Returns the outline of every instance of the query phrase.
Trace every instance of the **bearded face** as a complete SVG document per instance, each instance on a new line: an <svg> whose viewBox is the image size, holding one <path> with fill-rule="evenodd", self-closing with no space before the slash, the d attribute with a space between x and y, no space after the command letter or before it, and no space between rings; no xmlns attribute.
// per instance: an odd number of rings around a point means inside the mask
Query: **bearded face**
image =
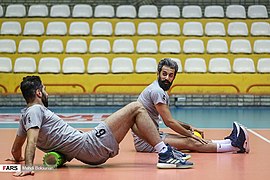
<svg viewBox="0 0 270 180"><path fill-rule="evenodd" d="M164 91L168 91L170 88L172 84L173 83L168 80L166 78L165 80L161 80L160 76L159 78L158 76L158 81L159 85Z"/></svg>
<svg viewBox="0 0 270 180"><path fill-rule="evenodd" d="M42 94L42 102L45 107L48 107L48 96L46 96L42 91L43 96Z"/></svg>
<svg viewBox="0 0 270 180"><path fill-rule="evenodd" d="M45 107L48 107L48 95L46 91L45 92L45 87L43 86L41 93L42 91L42 97L41 98L42 102Z"/></svg>
<svg viewBox="0 0 270 180"><path fill-rule="evenodd" d="M163 66L159 74L158 75L158 81L159 85L164 91L168 91L170 88L174 80L175 76L175 69L173 69L167 66Z"/></svg>

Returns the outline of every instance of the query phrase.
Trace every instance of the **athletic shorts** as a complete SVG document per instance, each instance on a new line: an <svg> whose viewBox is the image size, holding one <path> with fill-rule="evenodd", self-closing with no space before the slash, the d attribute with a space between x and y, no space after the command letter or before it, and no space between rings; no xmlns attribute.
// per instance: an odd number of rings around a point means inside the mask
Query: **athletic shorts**
<svg viewBox="0 0 270 180"><path fill-rule="evenodd" d="M103 122L101 122L94 130L87 132L85 132L86 139L82 148L78 154L75 158L80 161L87 164L94 165L98 165L106 162L108 159L113 157L117 155L119 151L119 145L116 140L109 127Z"/></svg>
<svg viewBox="0 0 270 180"><path fill-rule="evenodd" d="M134 145L137 152L155 152L155 151L154 147L149 144L145 141L137 136L137 135L132 132L133 137L134 141ZM166 137L167 133L161 132L161 131L159 132L161 140L163 140L163 142Z"/></svg>

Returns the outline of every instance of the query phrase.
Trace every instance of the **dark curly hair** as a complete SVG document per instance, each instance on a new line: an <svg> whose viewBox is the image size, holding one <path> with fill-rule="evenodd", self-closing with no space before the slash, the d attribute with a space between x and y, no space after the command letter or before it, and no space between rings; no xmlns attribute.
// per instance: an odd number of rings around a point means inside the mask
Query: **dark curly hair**
<svg viewBox="0 0 270 180"><path fill-rule="evenodd" d="M42 86L42 82L39 76L27 76L23 78L23 80L20 85L21 93L22 91L23 96L27 103L32 102L34 100L36 91L37 89L42 90L43 84Z"/></svg>
<svg viewBox="0 0 270 180"><path fill-rule="evenodd" d="M160 73L162 69L163 66L167 66L170 67L170 68L175 70L174 77L178 71L178 67L177 63L173 60L169 58L165 58L163 59L159 62L157 70L158 70L158 73Z"/></svg>

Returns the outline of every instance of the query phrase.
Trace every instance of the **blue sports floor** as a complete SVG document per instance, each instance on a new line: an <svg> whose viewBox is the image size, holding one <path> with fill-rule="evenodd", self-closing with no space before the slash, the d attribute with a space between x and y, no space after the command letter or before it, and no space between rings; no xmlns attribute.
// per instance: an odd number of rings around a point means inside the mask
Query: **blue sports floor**
<svg viewBox="0 0 270 180"><path fill-rule="evenodd" d="M270 129L270 107L202 107L172 107L171 112L174 118L190 124L196 127L201 128L231 128L233 120L243 124L251 129ZM96 126L99 120L101 120L103 115L107 116L122 107L115 106L117 107L50 107L50 109L57 114L63 115L66 119L65 120L70 123L73 127L80 128L90 128ZM0 128L16 128L19 121L12 121L12 115L18 116L15 118L19 118L20 111L22 107L0 107ZM95 117L94 119L86 120L77 117L81 115L90 115ZM11 116L11 120L4 118ZM166 127L162 124L161 122L161 127ZM75 117L75 119L71 118Z"/></svg>

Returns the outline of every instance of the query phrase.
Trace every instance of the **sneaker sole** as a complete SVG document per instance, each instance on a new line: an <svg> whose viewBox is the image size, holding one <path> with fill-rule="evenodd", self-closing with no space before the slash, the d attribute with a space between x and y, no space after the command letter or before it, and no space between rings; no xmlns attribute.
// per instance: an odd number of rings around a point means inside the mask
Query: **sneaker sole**
<svg viewBox="0 0 270 180"><path fill-rule="evenodd" d="M244 131L246 140L245 141L243 147L245 148L245 152L248 153L249 153L250 149L249 142L249 137L248 133L246 129L243 125L240 125L241 129Z"/></svg>
<svg viewBox="0 0 270 180"><path fill-rule="evenodd" d="M189 160L191 157L191 155L186 155L186 157L182 157L182 159L187 160Z"/></svg>
<svg viewBox="0 0 270 180"><path fill-rule="evenodd" d="M237 129L237 138L239 135L240 131L240 127L239 123L235 122L232 123L235 124L235 125Z"/></svg>
<svg viewBox="0 0 270 180"><path fill-rule="evenodd" d="M157 163L157 168L162 169L186 169L194 167L192 166L194 165L186 165L176 166L176 164L172 164L162 163Z"/></svg>

